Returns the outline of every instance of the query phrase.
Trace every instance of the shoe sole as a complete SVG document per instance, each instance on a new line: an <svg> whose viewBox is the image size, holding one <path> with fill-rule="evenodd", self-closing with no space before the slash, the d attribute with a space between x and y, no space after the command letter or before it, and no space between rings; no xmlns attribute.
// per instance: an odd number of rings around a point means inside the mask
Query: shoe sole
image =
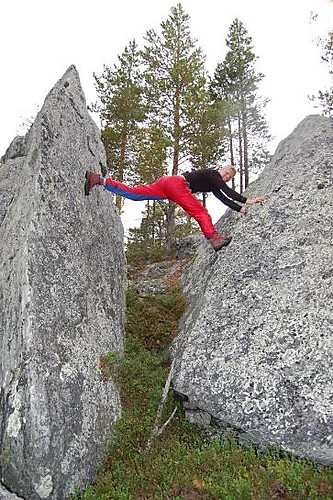
<svg viewBox="0 0 333 500"><path fill-rule="evenodd" d="M223 248L227 246L228 246L231 241L232 238L230 238L230 240L222 244L216 248L213 247L214 250L217 251L218 251Z"/></svg>
<svg viewBox="0 0 333 500"><path fill-rule="evenodd" d="M85 176L84 192L87 197L89 194L89 186L88 181L89 175L89 171L86 171Z"/></svg>

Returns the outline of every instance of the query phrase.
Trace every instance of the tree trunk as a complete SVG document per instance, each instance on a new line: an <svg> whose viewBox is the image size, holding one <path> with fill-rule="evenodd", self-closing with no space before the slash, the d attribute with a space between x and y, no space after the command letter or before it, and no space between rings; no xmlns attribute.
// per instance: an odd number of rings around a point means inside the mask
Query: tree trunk
<svg viewBox="0 0 333 500"><path fill-rule="evenodd" d="M179 167L180 139L180 85L178 84L176 88L175 95L174 117L173 132L174 139L173 154L172 171L172 175L177 175ZM167 239L166 244L167 252L170 256L173 252L175 244L175 218L176 204L170 200L168 204L167 215L167 229L166 233Z"/></svg>
<svg viewBox="0 0 333 500"><path fill-rule="evenodd" d="M153 245L155 243L156 237L156 202L154 199L152 206L152 216L151 233L151 237L153 241ZM149 204L149 201L148 202Z"/></svg>
<svg viewBox="0 0 333 500"><path fill-rule="evenodd" d="M175 215L176 205L174 202L170 201L169 200L168 205L166 217L166 244L167 254L171 255L173 253L175 242Z"/></svg>
<svg viewBox="0 0 333 500"><path fill-rule="evenodd" d="M238 115L238 138L239 158L239 166L240 186L240 193L242 193L244 189L243 188L243 176L244 172L243 167L243 150L242 137L241 122L241 118L239 112Z"/></svg>
<svg viewBox="0 0 333 500"><path fill-rule="evenodd" d="M235 159L234 152L233 139L232 126L231 121L229 116L228 118L228 125L229 141L230 159L231 165L235 166ZM235 189L235 179L233 176L232 181L232 189L236 190Z"/></svg>
<svg viewBox="0 0 333 500"><path fill-rule="evenodd" d="M246 189L249 183L249 174L248 153L248 147L247 130L247 126L246 111L245 106L244 99L242 99L242 131L243 149L244 165L243 170L244 168L244 185L245 183L244 189Z"/></svg>

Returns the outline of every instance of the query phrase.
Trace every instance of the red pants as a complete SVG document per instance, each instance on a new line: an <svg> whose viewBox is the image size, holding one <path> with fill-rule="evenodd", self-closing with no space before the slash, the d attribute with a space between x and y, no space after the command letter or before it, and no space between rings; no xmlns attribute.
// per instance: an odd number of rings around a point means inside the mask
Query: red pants
<svg viewBox="0 0 333 500"><path fill-rule="evenodd" d="M109 191L133 200L166 199L173 201L178 205L182 207L186 213L197 221L205 237L211 237L216 230L212 222L212 220L207 210L192 193L187 182L183 176L165 176L160 178L155 182L151 184L134 187L130 187L120 182L107 177L104 183L104 187Z"/></svg>

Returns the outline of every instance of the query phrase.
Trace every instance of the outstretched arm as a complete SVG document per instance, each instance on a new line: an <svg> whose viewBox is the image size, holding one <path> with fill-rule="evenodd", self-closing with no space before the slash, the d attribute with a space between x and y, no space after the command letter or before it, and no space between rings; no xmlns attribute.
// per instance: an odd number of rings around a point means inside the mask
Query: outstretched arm
<svg viewBox="0 0 333 500"><path fill-rule="evenodd" d="M246 213L249 207L257 203L263 203L267 201L268 197L264 195L249 199L245 197L241 194L229 187L224 181L220 175L215 175L214 171L213 183L214 181L214 189L212 189L213 194L221 201L226 205L232 209L238 211L242 213ZM234 202L236 201L243 204L242 206Z"/></svg>
<svg viewBox="0 0 333 500"><path fill-rule="evenodd" d="M234 201L223 194L222 191L218 190L213 190L212 192L222 203L226 205L230 208L237 211L241 211L242 206L234 202Z"/></svg>
<svg viewBox="0 0 333 500"><path fill-rule="evenodd" d="M241 210L242 206L235 202L236 201L243 204L248 200L243 196L228 186L223 180L219 173L215 170L212 174L212 181L213 187L212 192L219 200L230 208L237 211Z"/></svg>
<svg viewBox="0 0 333 500"><path fill-rule="evenodd" d="M225 193L227 197L233 200L237 201L241 203L246 203L248 199L233 189L231 188L220 178L218 188Z"/></svg>

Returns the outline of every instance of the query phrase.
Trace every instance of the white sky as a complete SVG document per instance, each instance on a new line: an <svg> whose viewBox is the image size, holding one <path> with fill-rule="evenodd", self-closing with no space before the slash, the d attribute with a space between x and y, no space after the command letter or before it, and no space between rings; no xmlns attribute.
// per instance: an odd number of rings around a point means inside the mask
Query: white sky
<svg viewBox="0 0 333 500"><path fill-rule="evenodd" d="M152 28L159 32L161 22L166 20L177 0L58 0L54 2L43 0L3 0L0 4L0 69L0 156L2 156L13 138L25 132L22 123L35 116L49 91L72 63L79 73L88 104L96 99L93 77L93 72L101 76L104 64L112 66L131 39L135 39L140 47L147 30ZM321 52L316 43L316 38L333 28L333 0L280 0L275 2L264 0L182 0L181 4L190 17L191 34L206 56L206 69L212 75L218 63L223 61L225 53L225 40L232 22L237 17L243 22L253 40L254 52L259 58L257 70L265 74L260 90L262 96L271 100L265 112L273 136L272 153L276 148L277 144L291 132L306 115L318 112L307 96L331 86L327 66L320 61ZM215 223L224 209L220 202L215 203L210 196L208 207ZM137 204L130 202L129 211L132 227L133 213L140 214ZM317 20L311 22L311 11L318 15ZM127 215L123 220L125 227L128 219Z"/></svg>

